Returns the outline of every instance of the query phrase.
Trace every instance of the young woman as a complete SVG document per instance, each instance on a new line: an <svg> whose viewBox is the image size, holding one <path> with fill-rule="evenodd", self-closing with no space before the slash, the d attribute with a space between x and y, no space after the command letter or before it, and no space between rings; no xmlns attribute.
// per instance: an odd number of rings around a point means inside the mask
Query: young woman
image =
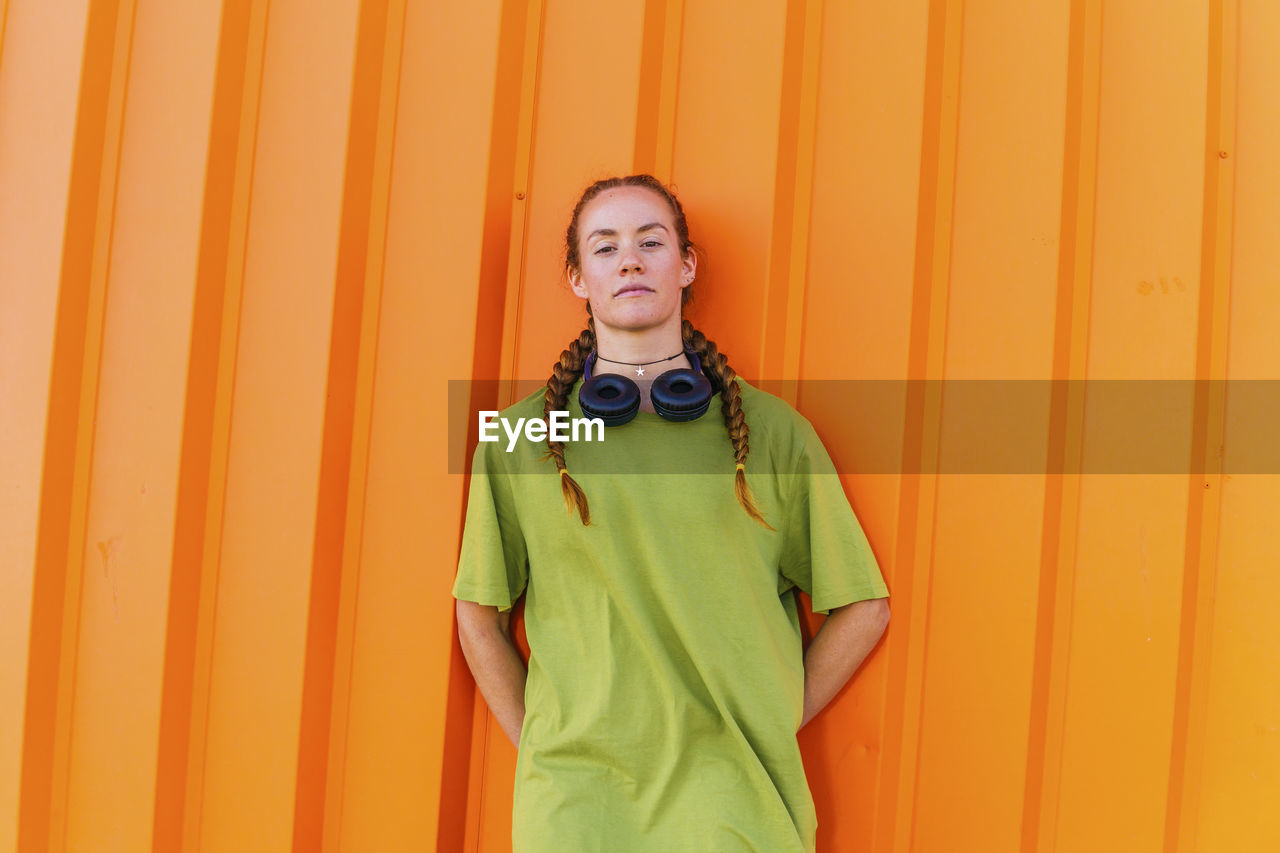
<svg viewBox="0 0 1280 853"><path fill-rule="evenodd" d="M483 442L476 448L455 594L463 653L490 708L517 748L512 847L519 853L607 851L813 851L817 821L795 733L838 692L875 644L888 622L887 588L826 451L809 422L784 401L738 378L723 354L682 316L697 272L698 253L677 197L653 176L635 175L592 183L576 204L566 235L566 270L572 291L587 302L588 326L561 355L545 388L499 413L508 423L567 410L574 419L594 412L609 422L596 439ZM830 613L804 655L793 586L810 593L814 611ZM523 593L529 654L527 672L509 634L510 608Z"/></svg>

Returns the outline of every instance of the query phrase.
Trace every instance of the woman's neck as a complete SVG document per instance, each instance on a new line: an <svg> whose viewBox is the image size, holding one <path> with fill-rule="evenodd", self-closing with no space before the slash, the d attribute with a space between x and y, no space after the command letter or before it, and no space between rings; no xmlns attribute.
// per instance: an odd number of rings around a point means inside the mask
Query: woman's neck
<svg viewBox="0 0 1280 853"><path fill-rule="evenodd" d="M619 361L633 361L641 365L645 362L661 360L684 351L685 345L680 336L680 327L671 327L656 329L646 329L641 332L632 332L626 329L613 329L596 324L595 331L595 350L600 356Z"/></svg>
<svg viewBox="0 0 1280 853"><path fill-rule="evenodd" d="M633 332L597 326L596 341L597 365L596 371L636 375L637 365L646 371L641 376L648 374L651 368L659 372L682 367L692 367L684 353L684 345L678 327Z"/></svg>

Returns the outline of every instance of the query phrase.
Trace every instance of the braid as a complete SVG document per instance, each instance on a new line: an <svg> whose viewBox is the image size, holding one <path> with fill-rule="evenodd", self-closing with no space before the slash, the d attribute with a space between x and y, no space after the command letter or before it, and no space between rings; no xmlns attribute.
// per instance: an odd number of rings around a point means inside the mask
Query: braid
<svg viewBox="0 0 1280 853"><path fill-rule="evenodd" d="M770 530L775 530L763 517L756 508L745 477L744 467L749 451L749 429L742 412L740 392L735 373L729 365L726 357L719 352L714 342L709 340L686 319L682 321L682 335L685 342L697 353L704 371L715 385L720 388L722 397L722 413L734 449L735 461L738 465L735 477L735 492L739 502L750 516Z"/></svg>
<svg viewBox="0 0 1280 853"><path fill-rule="evenodd" d="M594 318L589 318L588 325L560 356L546 385L544 396L544 418L549 418L551 412L565 409L568 395L572 387L583 372L586 357L595 346ZM568 474L564 458L564 442L552 441L548 436L548 452L541 459L553 458L560 473L561 487L569 513L576 508L584 525L590 525L589 505L585 493L577 482Z"/></svg>

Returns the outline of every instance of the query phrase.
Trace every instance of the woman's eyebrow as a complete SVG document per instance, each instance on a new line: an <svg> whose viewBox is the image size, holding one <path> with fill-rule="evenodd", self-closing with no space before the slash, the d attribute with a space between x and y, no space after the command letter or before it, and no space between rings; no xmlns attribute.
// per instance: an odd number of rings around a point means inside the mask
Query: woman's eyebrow
<svg viewBox="0 0 1280 853"><path fill-rule="evenodd" d="M598 235L605 236L616 236L618 231L611 229L603 228L594 230L588 235L587 239L590 240ZM658 222L652 222L637 228L637 232L641 232L658 228L667 231L666 226Z"/></svg>

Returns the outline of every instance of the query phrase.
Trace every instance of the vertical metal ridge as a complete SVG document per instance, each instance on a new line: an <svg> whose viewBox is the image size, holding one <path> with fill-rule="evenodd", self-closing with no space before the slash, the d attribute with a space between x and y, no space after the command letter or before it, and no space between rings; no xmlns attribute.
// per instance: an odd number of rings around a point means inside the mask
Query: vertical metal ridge
<svg viewBox="0 0 1280 853"><path fill-rule="evenodd" d="M57 851L65 848L83 564L110 257L135 4L104 0L89 4L78 99L59 288L52 373L43 462L23 740L18 823L18 848Z"/></svg>
<svg viewBox="0 0 1280 853"><path fill-rule="evenodd" d="M906 615L905 684L901 738L897 759L885 758L885 797L879 822L889 827L890 839L876 843L877 849L910 850L913 842L925 682L934 528L936 520L936 472L941 413L940 382L944 360L950 266L963 33L963 0L931 0L929 15L923 124L908 365L909 384L903 439L904 460L919 460L919 474L904 477L900 496L897 552L901 578L899 594L909 602L897 611Z"/></svg>
<svg viewBox="0 0 1280 853"><path fill-rule="evenodd" d="M1069 16L1068 59L1058 259L1047 458L1050 468L1064 473L1046 475L1043 509L1041 547L1020 849L1024 851L1051 851L1055 845L1059 794L1076 555L1084 415L1084 386L1079 380L1086 379L1093 263L1101 59L1101 0L1072 0Z"/></svg>
<svg viewBox="0 0 1280 853"><path fill-rule="evenodd" d="M10 4L9 0L0 0L0 70L3 70L4 49L5 51L8 14Z"/></svg>
<svg viewBox="0 0 1280 853"><path fill-rule="evenodd" d="M668 0L665 31L661 83L661 96L657 115L656 142L654 158L654 173L661 181L670 182L674 178L674 150L684 25L684 0Z"/></svg>
<svg viewBox="0 0 1280 853"><path fill-rule="evenodd" d="M93 106L105 99L103 67L110 68L103 48L92 36L102 30L101 17L114 18L113 3L89 5L66 211L51 358L50 388L42 447L32 589L32 602L20 752L17 819L17 850L39 850L48 846L55 725L59 696L59 673L67 581L69 506L76 461L72 454L81 417L79 409L88 303L88 272L85 260L91 250L93 220L85 216L81 199L91 204L98 191L103 126L102 111Z"/></svg>
<svg viewBox="0 0 1280 853"><path fill-rule="evenodd" d="M804 25L803 66L801 70L798 127L796 144L795 185L792 213L794 223L791 232L786 309L786 326L782 358L781 378L798 381L801 365L805 299L807 292L810 229L812 210L816 149L818 98L823 38L823 0L806 0Z"/></svg>
<svg viewBox="0 0 1280 853"><path fill-rule="evenodd" d="M1199 803L1208 698L1223 479L1222 472L1224 439L1234 197L1238 69L1238 8L1235 0L1213 0L1209 6L1201 264L1196 349L1196 389L1194 394L1191 460L1203 465L1204 474L1188 477L1188 502L1170 763L1162 849L1171 853L1197 850Z"/></svg>
<svg viewBox="0 0 1280 853"><path fill-rule="evenodd" d="M200 628L209 624L200 611L216 588L217 552L205 555L221 512L221 491L225 470L229 389L235 362L234 331L238 323L238 266L233 267L230 246L237 229L244 232L247 204L242 198L252 158L252 132L247 150L240 130L254 123L245 119L247 62L251 49L255 5L251 3L225 3L220 22L208 148L205 167L189 360L186 376L168 606L164 639L163 676L159 722L152 849L158 851L181 850L192 784L199 786L202 778L200 762L192 763L193 710L205 707L194 704ZM260 1L255 7L260 14L266 6Z"/></svg>
<svg viewBox="0 0 1280 853"><path fill-rule="evenodd" d="M657 131L658 120L661 104L663 63L666 58L665 45L666 20L669 4L668 0L646 0L642 20L639 81L636 114L637 118L632 160L634 173L653 173L656 167ZM658 79L658 85L647 85L648 81Z"/></svg>
<svg viewBox="0 0 1280 853"><path fill-rule="evenodd" d="M784 336L786 329L785 304L794 219L794 200L796 188L796 149L799 132L799 103L803 64L805 0L787 0L785 13L775 166L766 267L762 297L763 307L759 320L759 373L761 377L780 377Z"/></svg>
<svg viewBox="0 0 1280 853"><path fill-rule="evenodd" d="M528 191L528 178L542 38L543 12L541 0L502 0L491 124L475 328L468 410L499 409L511 402L514 392L513 376ZM481 843L487 743L492 717L463 660L455 626L450 663L442 791L465 770L467 781L464 809L455 809L462 796L441 799L437 845L474 852ZM461 543L465 512L458 519L458 539ZM469 489L470 471L464 469L464 494ZM474 426L468 425L468 447L475 438Z"/></svg>
<svg viewBox="0 0 1280 853"><path fill-rule="evenodd" d="M303 723L312 730L301 738L297 775L299 804L295 812L294 845L302 849L338 850L341 839L352 679L378 338L406 12L405 0L362 3L358 28L330 360L330 395L326 403L321 489L332 516L317 524L315 552L317 576L327 554L333 563L327 576L314 581L308 628L307 683L304 687Z"/></svg>
<svg viewBox="0 0 1280 853"><path fill-rule="evenodd" d="M239 102L234 106L228 103L225 133L234 133L234 168L227 221L226 258L222 273L223 304L220 316L216 319L218 339L211 358L216 358L206 494L205 500L191 670L191 694L187 741L187 763L182 816L182 849L199 850L203 809L209 709L223 529L241 314L265 60L265 53L271 0L254 0L249 11L243 79ZM213 259L202 259L202 268Z"/></svg>
<svg viewBox="0 0 1280 853"><path fill-rule="evenodd" d="M814 0L789 0L786 15L778 136L770 240L761 323L759 364L761 376L794 380L798 378L801 327L808 253L809 218L812 190L818 77L821 43L821 3ZM780 390L793 406L796 402L796 388L790 384Z"/></svg>
<svg viewBox="0 0 1280 853"><path fill-rule="evenodd" d="M676 98L680 89L680 45L684 37L685 9L684 0L645 0L643 28L640 39L640 95L636 102L636 139L631 161L636 173L649 173L664 183L671 182L672 152L675 148L676 126Z"/></svg>
<svg viewBox="0 0 1280 853"><path fill-rule="evenodd" d="M514 205L523 206L527 187L515 187L515 164L517 147L528 141L520 136L521 105L525 79L529 0L502 0L497 50L497 64L491 121L475 334L472 357L472 408L494 409L501 394L486 393L483 389L503 375L503 337L511 331L502 325L505 318ZM483 399L474 397L478 391Z"/></svg>
<svg viewBox="0 0 1280 853"><path fill-rule="evenodd" d="M500 378L507 381L505 399L498 401L504 405L515 403L518 353L521 333L521 306L524 285L531 168L534 155L536 118L544 36L544 5L542 0L527 0L526 24L513 176L516 198L511 200L511 216L500 367Z"/></svg>
<svg viewBox="0 0 1280 853"><path fill-rule="evenodd" d="M80 389L79 420L76 438L74 475L68 532L67 587L62 620L63 640L59 671L59 692L54 745L50 807L50 850L65 850L69 807L68 803L77 671L83 572L94 454L101 367L124 122L129 79L136 0L126 0L115 5L115 18L102 140L102 159L94 217L84 355Z"/></svg>
<svg viewBox="0 0 1280 853"><path fill-rule="evenodd" d="M462 849L467 853L476 853L480 850L484 816L486 774L488 762L488 734L493 717L480 691L476 689L474 693L474 702L471 709L473 731L478 732L478 750L473 747L467 778L469 796L467 806L467 820Z"/></svg>
<svg viewBox="0 0 1280 853"><path fill-rule="evenodd" d="M633 157L635 173L650 173L666 184L672 180L675 121L683 31L683 0L647 0L644 10L636 130ZM648 81L656 81L656 85L646 85Z"/></svg>
<svg viewBox="0 0 1280 853"><path fill-rule="evenodd" d="M527 0L528 6L524 20L525 25L513 174L514 198L508 197L511 212L501 345L500 380L506 380L498 405L509 405L515 402L517 383L517 360L522 320L521 309L525 278L532 164L534 156L536 122L544 38L545 9L543 0ZM481 795L478 800L474 838L477 850L484 846L483 790L487 783L488 743L495 729L501 734L501 729L492 725L494 717L485 704L480 776ZM483 703L483 698L476 690L477 703Z"/></svg>

